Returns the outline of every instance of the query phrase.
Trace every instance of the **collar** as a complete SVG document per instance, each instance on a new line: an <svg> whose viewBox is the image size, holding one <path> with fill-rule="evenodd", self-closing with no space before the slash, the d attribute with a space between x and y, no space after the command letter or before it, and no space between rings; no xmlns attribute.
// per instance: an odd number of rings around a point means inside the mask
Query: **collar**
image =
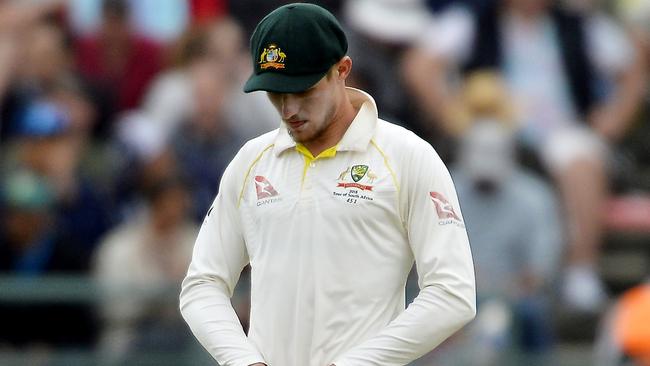
<svg viewBox="0 0 650 366"><path fill-rule="evenodd" d="M374 99L367 93L358 89L346 87L346 91L354 108L358 110L357 114L340 141L337 145L337 151L365 151L374 135L378 119L378 114L376 105ZM283 152L288 149L296 147L296 143L290 136L285 124L282 122L278 130L273 149L274 154L278 156Z"/></svg>

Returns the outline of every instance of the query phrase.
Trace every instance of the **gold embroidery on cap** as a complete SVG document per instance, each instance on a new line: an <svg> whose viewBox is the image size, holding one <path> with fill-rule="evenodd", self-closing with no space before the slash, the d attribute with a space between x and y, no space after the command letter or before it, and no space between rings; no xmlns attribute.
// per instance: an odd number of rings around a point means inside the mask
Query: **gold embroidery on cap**
<svg viewBox="0 0 650 366"><path fill-rule="evenodd" d="M284 60L285 62L286 55L281 49L274 44L269 44L268 48L264 48L263 52L261 53L259 62L261 69L273 68L276 69L284 69L285 67Z"/></svg>

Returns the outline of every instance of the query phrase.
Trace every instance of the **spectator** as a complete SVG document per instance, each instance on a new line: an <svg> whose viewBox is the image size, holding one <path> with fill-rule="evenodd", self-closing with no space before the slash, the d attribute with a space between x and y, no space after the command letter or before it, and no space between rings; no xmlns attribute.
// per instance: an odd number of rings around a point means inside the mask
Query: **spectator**
<svg viewBox="0 0 650 366"><path fill-rule="evenodd" d="M154 119L159 121L165 134L172 132L184 121L188 119L194 104L193 90L191 86L194 69L201 73L200 69L213 68L214 72L222 76L219 85L228 100L224 102L228 121L232 129L244 137L251 138L275 128L279 125L279 118L272 118L275 114L272 106L264 94L245 94L242 90L243 83L250 73L251 65L245 49L245 42L240 25L233 18L223 17L212 22L207 22L190 29L178 42L173 63L174 67L161 74L153 83L145 98L144 109Z"/></svg>
<svg viewBox="0 0 650 366"><path fill-rule="evenodd" d="M463 208L476 268L479 305L486 304L485 316L479 309L477 325L471 332L493 332L492 325L499 318L490 319L492 311L505 311L513 319L509 329L506 322L500 331L481 337L474 336L478 342L472 365L491 364L489 354L496 357L505 350L499 347L515 346L525 352L540 356L548 352L552 344L551 333L552 316L550 310L551 283L560 263L560 254L563 243L562 228L558 216L557 201L552 191L537 177L517 166L510 132L496 121L484 121L472 127L462 140L459 161L452 174L458 189L460 202ZM514 337L508 345L508 338L511 333Z"/></svg>
<svg viewBox="0 0 650 366"><path fill-rule="evenodd" d="M180 285L191 257L192 247L198 228L189 221L189 190L183 182L175 178L159 180L145 190L147 205L137 216L112 230L103 240L97 253L94 271L97 279L104 289L102 312L105 323L101 344L111 357L120 357L139 348L150 350L178 350L186 344L188 334L176 309L176 300L168 295Z"/></svg>
<svg viewBox="0 0 650 366"><path fill-rule="evenodd" d="M605 290L595 270L602 236L602 213L607 190L606 168L607 144L616 142L623 136L639 104L642 90L643 74L638 55L624 33L610 19L590 13L579 14L551 6L549 0L503 0L468 19L468 13L449 10L450 26L433 28L433 33L424 38L418 49L409 54L403 70L421 107L448 131L453 130L448 108L455 93L446 81L449 73L456 67L465 69L492 68L501 71L520 111L519 141L544 163L544 167L557 184L565 207L570 238L567 267L562 291L567 304L577 310L592 311L602 307L605 297ZM453 36L466 41L454 44L437 41L446 39L448 30L454 30Z"/></svg>
<svg viewBox="0 0 650 366"><path fill-rule="evenodd" d="M168 133L161 128L161 123L147 114L136 110L122 115L118 121L114 139L109 143L114 156L118 157L115 170L117 174L112 185L118 220L131 220L139 211L143 203L143 193L145 189L160 180L172 176L178 175L178 166L172 150L170 150Z"/></svg>
<svg viewBox="0 0 650 366"><path fill-rule="evenodd" d="M204 217L217 192L219 182L222 174L229 162L243 143L243 139L237 135L229 123L226 108L227 89L222 88L222 82L225 78L224 71L216 72L211 65L205 63L193 70L192 80L194 107L192 113L173 135L170 145L182 174L193 182L193 192L192 196L193 210L192 215L198 222Z"/></svg>
<svg viewBox="0 0 650 366"><path fill-rule="evenodd" d="M5 34L7 51L14 54L12 64L6 65L6 70L13 70L12 75L7 75L4 99L0 92L1 119L5 121L2 131L3 137L11 137L16 132L20 111L35 99L43 97L62 79L72 77L73 69L71 48L65 33L59 24L52 19L46 18L41 14L39 18L16 25L13 33L9 31Z"/></svg>
<svg viewBox="0 0 650 366"><path fill-rule="evenodd" d="M48 274L83 274L87 269L87 263L74 247L69 246L57 230L53 191L46 181L29 171L13 171L6 175L2 182L1 201L2 220L0 234L0 273L36 278ZM1 302L0 307L0 345L8 345L18 347L39 345L54 346L88 346L93 344L96 330L92 311L88 306L75 304L23 303Z"/></svg>
<svg viewBox="0 0 650 366"><path fill-rule="evenodd" d="M412 122L418 120L412 115L413 105L407 96L403 91L405 87L397 67L404 52L426 28L432 17L422 0L352 0L344 3L343 9L346 23L350 28L349 37L349 51L355 62L352 74L354 84L374 96L378 104L383 106L381 113L386 118ZM424 128L418 124L406 126L418 133L426 132Z"/></svg>
<svg viewBox="0 0 650 366"><path fill-rule="evenodd" d="M109 226L111 221L108 203L102 193L98 191L79 168L85 139L72 128L69 112L56 103L43 100L30 104L22 114L20 121L19 139L15 147L15 159L7 164L28 168L47 180L54 192L55 212L60 233L65 236L66 244L77 251L79 257L88 260L99 238Z"/></svg>
<svg viewBox="0 0 650 366"><path fill-rule="evenodd" d="M551 350L553 318L550 309L551 285L560 263L560 254L563 243L563 234L555 195L541 179L518 165L515 154L514 136L508 97L495 76L490 74L471 74L463 93L462 105L464 109L463 117L469 120L461 139L459 159L452 171L469 236L476 270L478 311L476 320L463 336L449 342L432 356L436 365L492 365L505 363L503 356L508 349L515 347L531 357L542 359Z"/></svg>
<svg viewBox="0 0 650 366"><path fill-rule="evenodd" d="M129 20L130 9L127 0L106 0L103 5L102 22L97 34L79 39L76 45L76 59L79 71L94 87L104 103L101 110L103 112L101 130L104 134L108 132L106 124L110 122L116 113L138 107L149 83L161 68L161 51L159 45L136 34L131 27Z"/></svg>

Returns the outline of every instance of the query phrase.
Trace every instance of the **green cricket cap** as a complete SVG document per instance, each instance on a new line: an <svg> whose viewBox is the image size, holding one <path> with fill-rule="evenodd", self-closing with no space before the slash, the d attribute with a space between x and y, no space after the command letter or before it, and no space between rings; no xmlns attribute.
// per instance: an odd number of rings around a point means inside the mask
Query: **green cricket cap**
<svg viewBox="0 0 650 366"><path fill-rule="evenodd" d="M307 90L319 81L328 71L335 64L347 53L348 45L346 37L337 19L328 11L317 5L302 3L295 3L282 6L268 14L256 27L251 38L250 47L254 70L244 87L245 93L261 90L280 93L297 93Z"/></svg>

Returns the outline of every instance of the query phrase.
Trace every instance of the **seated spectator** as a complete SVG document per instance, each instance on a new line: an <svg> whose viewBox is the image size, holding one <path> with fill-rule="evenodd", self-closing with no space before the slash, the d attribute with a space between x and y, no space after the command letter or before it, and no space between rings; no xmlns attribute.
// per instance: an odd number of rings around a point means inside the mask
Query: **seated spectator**
<svg viewBox="0 0 650 366"><path fill-rule="evenodd" d="M101 109L102 131L105 135L110 129L105 124L111 122L117 113L138 107L149 83L161 68L161 53L160 46L153 42L137 35L130 26L129 17L130 11L128 2L124 0L106 0L103 4L102 23L97 34L77 40L76 47L76 62L80 73L93 85L104 104Z"/></svg>
<svg viewBox="0 0 650 366"><path fill-rule="evenodd" d="M177 310L177 290L184 276L191 257L192 247L199 228L187 219L190 206L188 187L177 178L167 178L154 183L144 191L147 204L137 216L115 228L103 239L95 259L94 273L103 290L101 309L104 321L101 348L110 355L118 358L136 350L163 351L178 350L185 346L190 336L185 327Z"/></svg>
<svg viewBox="0 0 650 366"><path fill-rule="evenodd" d="M566 304L577 311L598 311L604 304L606 291L596 272L603 232L601 216L608 191L606 164L608 157L608 144L617 142L624 136L639 105L643 89L644 75L639 56L625 33L610 19L597 12L577 12L554 6L549 0L502 0L473 14L449 10L446 27L432 27L432 32L424 37L418 49L408 54L404 70L409 85L421 108L450 133L453 129L448 107L457 93L447 80L454 70L469 71L488 68L500 71L520 113L518 139L543 165L543 169L552 177L562 196L569 232L568 265L565 271L562 293ZM462 42L437 42L451 37Z"/></svg>
<svg viewBox="0 0 650 366"><path fill-rule="evenodd" d="M538 177L517 166L514 150L512 132L496 120L483 120L473 125L461 140L459 161L452 169L452 176L456 185L469 235L476 270L478 311L477 320L468 331L468 344L456 349L476 350L463 352L473 357L470 365L492 365L503 351L514 346L530 354L542 356L549 351L552 344L552 336L550 306L551 284L559 267L563 240L556 198L550 188Z"/></svg>
<svg viewBox="0 0 650 366"><path fill-rule="evenodd" d="M13 48L13 58L12 63L5 66L10 73L6 79L5 95L0 91L0 117L4 122L1 130L3 137L8 138L16 134L21 111L30 103L36 99L42 98L50 92L60 80L73 77L72 51L67 35L61 25L52 19L40 14L40 17L20 26L14 33L6 31L5 37L6 47Z"/></svg>
<svg viewBox="0 0 650 366"><path fill-rule="evenodd" d="M413 105L404 90L405 86L397 66L406 50L416 41L432 19L424 0L347 0L342 7L345 22L349 29L348 36L349 52L354 61L354 66L351 74L353 86L361 88L371 94L382 108L380 117L409 124L405 126L426 138L431 131L417 121L413 114Z"/></svg>
<svg viewBox="0 0 650 366"><path fill-rule="evenodd" d="M451 169L468 232L476 270L478 311L477 318L463 334L445 344L427 360L437 365L493 365L507 363L503 356L509 348L521 350L532 358L543 359L552 345L552 317L550 311L551 284L559 266L563 240L562 226L558 217L558 204L554 193L540 178L519 166L516 159L512 108L509 97L503 89L501 80L495 74L479 73L469 77L455 112L459 125L465 126L460 141L458 161Z"/></svg>
<svg viewBox="0 0 650 366"><path fill-rule="evenodd" d="M88 260L99 238L110 226L111 221L109 204L103 193L98 191L80 169L84 140L84 135L73 129L72 123L67 110L60 105L46 100L41 100L28 105L21 115L19 128L13 161L9 161L9 165L28 168L47 180L54 192L54 210L61 235L65 236L66 244L77 250L77 255Z"/></svg>
<svg viewBox="0 0 650 366"><path fill-rule="evenodd" d="M244 140L236 131L229 122L227 111L227 90L223 89L221 83L224 78L224 70L218 72L212 68L210 64L205 63L195 68L191 76L194 102L193 109L189 117L178 129L173 135L169 145L176 159L180 173L193 183L192 195L193 209L192 215L198 223L203 218L217 193L219 181L224 170L229 162L243 144Z"/></svg>
<svg viewBox="0 0 650 366"><path fill-rule="evenodd" d="M84 274L88 268L88 264L73 246L68 245L59 231L54 210L55 198L52 187L44 180L31 171L14 171L8 173L2 181L0 193L0 210L3 218L0 222L0 272L24 278L37 278L41 276L55 274ZM62 346L75 347L92 345L95 337L96 327L91 306L61 303L23 302L0 302L0 346L7 345L16 347L41 346L57 347Z"/></svg>
<svg viewBox="0 0 650 366"><path fill-rule="evenodd" d="M162 73L155 79L144 100L143 110L159 123L165 134L170 134L191 116L194 100L192 85L194 73L200 73L211 67L221 78L219 82L220 93L228 100L224 102L228 122L231 128L243 137L251 138L279 127L279 118L269 101L263 93L244 94L242 90L243 84L250 74L252 67L246 48L246 44L241 27L233 18L223 17L216 20L202 23L190 29L181 37L176 46L171 68Z"/></svg>

